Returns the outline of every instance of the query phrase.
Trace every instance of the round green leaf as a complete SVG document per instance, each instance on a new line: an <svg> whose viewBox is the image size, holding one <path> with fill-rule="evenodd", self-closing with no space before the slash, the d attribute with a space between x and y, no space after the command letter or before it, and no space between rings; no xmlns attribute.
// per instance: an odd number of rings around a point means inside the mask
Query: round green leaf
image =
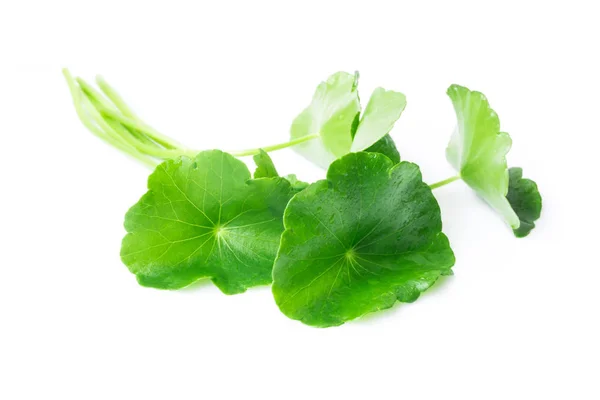
<svg viewBox="0 0 600 400"><path fill-rule="evenodd" d="M282 221L283 212L292 194L289 182L282 178L264 178L252 180L245 164L232 156L217 150L200 152L193 160L186 157L167 161L159 165L149 178L148 185L149 191L126 213L125 226L128 233L123 240L121 252L122 260L136 277L141 285L164 289L176 289L186 286L203 277L209 277L225 294L243 293L248 287L270 283L272 267L283 228Z"/></svg>
<svg viewBox="0 0 600 400"><path fill-rule="evenodd" d="M447 239L443 233L439 207L430 189L422 180L419 168L414 164L405 162L395 165L383 154L362 152L350 154L334 162L328 170L327 179L311 185L291 199L284 216L285 229L273 271L273 291L276 302L285 315L311 325L324 327L338 325L367 313L391 307L396 301L413 302L442 275L449 274L454 263L454 256Z"/></svg>

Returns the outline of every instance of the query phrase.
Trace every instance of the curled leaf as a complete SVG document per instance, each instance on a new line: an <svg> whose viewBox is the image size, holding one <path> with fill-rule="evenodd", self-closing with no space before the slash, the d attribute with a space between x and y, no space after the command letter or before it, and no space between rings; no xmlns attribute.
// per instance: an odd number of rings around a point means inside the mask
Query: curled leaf
<svg viewBox="0 0 600 400"><path fill-rule="evenodd" d="M482 198L503 217L506 222L514 229L518 229L520 224L519 218L511 206L506 197L508 190L509 179L506 158L512 142L510 136L504 132L500 132L500 122L497 114L490 106L486 97L481 92L471 91L463 86L451 85L447 92L452 101L458 120L457 128L452 136L446 152L447 159L460 174L461 178Z"/></svg>
<svg viewBox="0 0 600 400"><path fill-rule="evenodd" d="M511 206L518 216L520 220L520 224L519 228L513 230L516 237L526 237L535 226L534 221L540 218L542 206L542 199L538 189L537 185L534 181L522 177L523 173L522 169L517 167L509 168L509 186L507 196L506 196Z"/></svg>

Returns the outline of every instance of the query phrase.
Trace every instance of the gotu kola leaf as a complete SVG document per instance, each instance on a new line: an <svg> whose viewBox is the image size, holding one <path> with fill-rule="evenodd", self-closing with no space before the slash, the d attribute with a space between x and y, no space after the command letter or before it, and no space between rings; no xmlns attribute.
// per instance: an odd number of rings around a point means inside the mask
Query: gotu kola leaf
<svg viewBox="0 0 600 400"><path fill-rule="evenodd" d="M216 150L200 152L193 160L186 157L167 161L159 165L149 178L148 185L149 191L126 213L125 226L128 233L123 240L121 252L122 260L136 277L141 285L164 289L176 289L186 286L203 277L209 277L224 293L231 294L243 292L249 287L270 283L272 267L283 228L282 217L285 207L293 194L288 181L282 178L250 179L250 173L246 165L229 154Z"/></svg>
<svg viewBox="0 0 600 400"><path fill-rule="evenodd" d="M358 74L351 74L344 72L338 72L331 76L317 87L310 105L293 121L291 129L291 139L296 140L310 135L317 138L293 146L295 150L310 161L324 168L328 167L331 162L347 153L364 150L375 143L389 132L404 109L406 100L403 94L378 88L374 91L362 117L360 117L361 107L357 90L358 80Z"/></svg>
<svg viewBox="0 0 600 400"><path fill-rule="evenodd" d="M508 191L509 179L506 156L511 146L511 138L506 132L500 132L500 122L497 114L489 105L488 101L482 93L470 90L462 86L452 85L447 92L452 101L458 120L458 126L451 138L446 154L448 160L459 172L462 179L482 198L503 217L506 222L514 229L518 229L520 225L519 219L506 197Z"/></svg>
<svg viewBox="0 0 600 400"><path fill-rule="evenodd" d="M507 196L506 196L511 206L518 216L520 220L520 224L519 228L513 230L516 237L526 237L535 226L534 221L540 218L542 206L542 199L538 189L537 185L534 181L522 177L523 173L521 168L515 167L509 169L509 186Z"/></svg>
<svg viewBox="0 0 600 400"><path fill-rule="evenodd" d="M361 152L350 154L332 163L328 171L326 180L318 181L293 197L284 214L285 229L273 271L273 293L277 304L285 315L310 325L324 327L338 325L367 313L391 307L396 301L413 302L442 275L450 274L455 259L447 239L443 233L439 207L430 189L422 180L419 168L414 164L405 162L395 165L383 154Z"/></svg>

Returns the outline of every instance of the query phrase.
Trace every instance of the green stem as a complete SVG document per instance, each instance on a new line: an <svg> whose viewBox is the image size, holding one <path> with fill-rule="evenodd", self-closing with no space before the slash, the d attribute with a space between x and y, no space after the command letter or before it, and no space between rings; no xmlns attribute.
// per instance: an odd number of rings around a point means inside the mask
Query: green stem
<svg viewBox="0 0 600 400"><path fill-rule="evenodd" d="M106 82L102 76L96 76L96 82L98 86L102 91L114 104L121 112L125 116L130 118L139 120L138 116L134 113L115 89Z"/></svg>
<svg viewBox="0 0 600 400"><path fill-rule="evenodd" d="M115 129L114 125L105 120L98 109L94 105L93 100L84 95L82 100L83 104L87 102L89 106L88 113L103 131L108 135L125 142L125 144L130 146L140 153L153 157L164 159L175 158L180 155L189 153L187 150L173 149L166 149L162 147L159 147L153 142L146 143L138 138L136 135L132 135L129 131L119 129ZM103 107L98 100L95 104L101 108Z"/></svg>
<svg viewBox="0 0 600 400"><path fill-rule="evenodd" d="M237 157L254 155L259 153L261 149L266 152L270 152L286 148L318 138L320 134L311 134L303 137L286 142L274 145L258 148L239 151L229 151L230 154Z"/></svg>
<svg viewBox="0 0 600 400"><path fill-rule="evenodd" d="M160 133L142 121L130 108L116 90L105 81L103 77L97 76L96 81L103 93L108 97L121 113L120 114L109 107L105 107L105 110L111 118L115 119L125 125L147 136L168 149L172 149L185 148L182 145L170 138Z"/></svg>
<svg viewBox="0 0 600 400"><path fill-rule="evenodd" d="M100 111L103 116L105 116L104 110L111 110L111 112L117 113L115 108L103 95L98 92L90 85L81 78L76 78L76 80L83 92L85 94L96 110ZM134 136L138 140L148 145L156 146L154 142L145 135L136 131L127 129L127 127L114 120L104 118L107 123L122 137L128 135ZM163 148L157 146L157 148Z"/></svg>
<svg viewBox="0 0 600 400"><path fill-rule="evenodd" d="M68 83L75 105L76 110L81 120L90 131L120 150L138 159L148 165L156 165L156 159L171 159L180 156L194 157L199 151L186 148L168 137L161 134L145 123L132 111L115 89L110 86L102 77L97 77L97 83L102 91L102 94L82 79L73 79L66 68L63 72ZM259 153L261 149L267 152L275 151L303 143L320 137L320 134L311 134L286 142L263 147L230 152L230 154L238 157L254 155Z"/></svg>
<svg viewBox="0 0 600 400"><path fill-rule="evenodd" d="M462 178L458 175L457 175L435 183L428 186L432 189L432 190L446 185Z"/></svg>
<svg viewBox="0 0 600 400"><path fill-rule="evenodd" d="M125 126L131 130L140 133L169 150L174 150L183 149L184 146L165 136L159 133L152 128L141 121L122 115L116 111L103 107L99 110L103 115Z"/></svg>
<svg viewBox="0 0 600 400"><path fill-rule="evenodd" d="M154 167L156 162L125 143L117 137L112 136L101 128L98 123L91 114L89 109L86 109L84 99L88 100L67 69L63 69L63 74L66 80L74 103L75 109L82 123L95 135L106 142L132 157L138 160L147 166Z"/></svg>

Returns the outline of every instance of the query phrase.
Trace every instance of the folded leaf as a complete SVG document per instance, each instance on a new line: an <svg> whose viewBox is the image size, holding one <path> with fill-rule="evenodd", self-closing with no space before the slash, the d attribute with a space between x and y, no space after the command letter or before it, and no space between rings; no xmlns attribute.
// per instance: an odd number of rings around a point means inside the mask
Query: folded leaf
<svg viewBox="0 0 600 400"><path fill-rule="evenodd" d="M193 160L186 157L164 162L157 167L148 180L148 192L126 213L125 226L128 233L123 240L121 251L122 260L136 277L141 285L164 289L176 289L186 286L203 277L209 277L224 293L231 294L243 292L249 287L271 283L272 267L283 228L282 217L285 207L293 194L288 181L282 178L265 178L252 180L247 166L229 154L214 150L199 153Z"/></svg>
<svg viewBox="0 0 600 400"><path fill-rule="evenodd" d="M451 85L447 92L453 103L458 121L458 125L451 139L446 153L448 161L458 170L462 179L482 198L503 217L506 222L514 229L518 229L520 224L519 218L509 203L506 197L508 190L509 179L507 167L506 156L511 146L511 138L506 132L500 132L500 124L498 116L490 106L485 96L481 92L471 91L463 86Z"/></svg>
<svg viewBox="0 0 600 400"><path fill-rule="evenodd" d="M443 233L439 207L430 189L422 180L419 169L415 164L404 162L396 165L382 154L362 152L348 155L330 165L326 180L314 183L291 200L284 215L285 229L273 272L273 291L276 302L284 315L311 325L324 327L338 325L367 313L391 307L396 301L413 302L442 275L450 274L455 259L447 239Z"/></svg>
<svg viewBox="0 0 600 400"><path fill-rule="evenodd" d="M529 179L522 178L523 173L521 168L515 167L509 169L509 186L507 196L506 196L511 206L518 216L520 220L520 227L513 230L516 237L526 237L535 226L534 221L540 218L542 206L542 199L535 182Z"/></svg>
<svg viewBox="0 0 600 400"><path fill-rule="evenodd" d="M406 105L405 96L401 93L378 88L373 93L362 116L360 115L361 107L357 90L358 74L354 75L339 71L318 86L311 103L293 122L291 130L291 139L294 140L317 134L317 138L294 146L294 149L310 161L326 169L332 161L349 153L363 150L373 145L390 132Z"/></svg>

